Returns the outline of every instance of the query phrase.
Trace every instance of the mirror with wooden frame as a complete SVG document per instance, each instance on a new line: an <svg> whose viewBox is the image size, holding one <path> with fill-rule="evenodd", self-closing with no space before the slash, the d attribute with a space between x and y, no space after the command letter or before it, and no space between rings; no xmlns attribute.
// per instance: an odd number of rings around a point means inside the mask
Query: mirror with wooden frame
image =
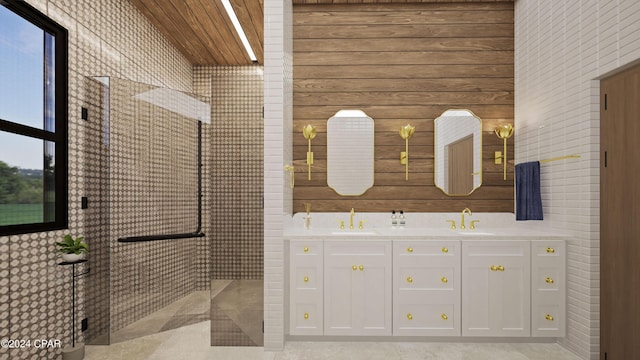
<svg viewBox="0 0 640 360"><path fill-rule="evenodd" d="M452 196L469 196L473 191L481 186L482 180L482 120L469 110L461 109L451 109L444 112L441 116L434 120L434 180L435 186L442 190L445 194Z"/></svg>

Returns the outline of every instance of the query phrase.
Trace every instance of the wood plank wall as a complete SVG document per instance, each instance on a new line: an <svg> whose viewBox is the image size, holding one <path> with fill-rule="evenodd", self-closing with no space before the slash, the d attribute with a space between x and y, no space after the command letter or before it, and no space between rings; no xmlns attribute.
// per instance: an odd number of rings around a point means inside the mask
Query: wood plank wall
<svg viewBox="0 0 640 360"><path fill-rule="evenodd" d="M294 115L293 152L295 168L294 212L304 211L304 202L311 202L313 212L344 212L353 207L360 212L383 212L402 209L408 212L457 212L468 206L472 211L491 212L512 212L514 207L513 170L513 137L508 142L508 168L507 181L503 180L502 165L494 165L494 151L502 149L502 141L492 132L497 125L514 121L514 10L511 2L478 3L372 4L294 5L293 56L294 71L293 110ZM450 107L470 109L483 120L483 186L468 197L448 196L433 185L433 120ZM340 109L361 109L375 120L375 184L363 196L347 197L338 195L326 185L326 121ZM408 122L417 128L409 143L409 182L404 179L404 166L399 163L399 153L404 150L404 142L397 131ZM310 123L318 129L318 135L312 142L315 160L311 181L307 180L306 152L307 143L302 134L302 127Z"/></svg>

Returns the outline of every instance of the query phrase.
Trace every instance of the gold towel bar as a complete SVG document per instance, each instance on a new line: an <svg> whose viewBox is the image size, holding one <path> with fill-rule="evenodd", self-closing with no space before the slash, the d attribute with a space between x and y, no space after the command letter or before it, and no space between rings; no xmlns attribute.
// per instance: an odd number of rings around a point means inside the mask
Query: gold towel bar
<svg viewBox="0 0 640 360"><path fill-rule="evenodd" d="M542 160L538 161L541 163L545 163L561 160L572 158L579 158L582 156L578 155L566 155L568 156L564 156L552 158Z"/></svg>

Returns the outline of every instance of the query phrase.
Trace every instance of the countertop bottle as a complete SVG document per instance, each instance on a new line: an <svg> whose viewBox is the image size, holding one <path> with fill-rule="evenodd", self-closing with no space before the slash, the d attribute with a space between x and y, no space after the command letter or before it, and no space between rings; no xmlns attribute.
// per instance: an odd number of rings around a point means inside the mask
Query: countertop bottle
<svg viewBox="0 0 640 360"><path fill-rule="evenodd" d="M398 226L403 227L405 226L406 222L405 216L403 212L403 210L400 210L398 218Z"/></svg>
<svg viewBox="0 0 640 360"><path fill-rule="evenodd" d="M398 221L395 210L392 210L391 219L391 225L392 227L396 227L398 225Z"/></svg>

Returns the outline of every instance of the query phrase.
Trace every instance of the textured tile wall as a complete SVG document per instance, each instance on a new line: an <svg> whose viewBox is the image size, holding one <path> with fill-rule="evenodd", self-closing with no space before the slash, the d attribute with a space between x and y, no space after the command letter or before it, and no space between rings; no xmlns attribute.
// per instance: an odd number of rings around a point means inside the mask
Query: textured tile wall
<svg viewBox="0 0 640 360"><path fill-rule="evenodd" d="M292 164L292 81L293 77L292 14L292 2L275 0L264 0L265 26L264 40L265 58L265 83L264 94L265 108L264 131L264 206L265 266L264 270L265 282L265 326L264 347L268 350L281 350L284 345L284 272L283 215L292 213L293 192L289 187L289 176L284 170L284 164Z"/></svg>
<svg viewBox="0 0 640 360"><path fill-rule="evenodd" d="M567 336L559 342L585 359L599 359L599 85L599 77L640 59L640 3L632 0L602 1L588 1L572 0L557 2L541 0L523 0L515 2L515 106L516 110L515 125L516 163L574 154L582 158L553 162L542 166L541 182L545 220L554 228L568 231L574 238L568 242L568 323Z"/></svg>
<svg viewBox="0 0 640 360"><path fill-rule="evenodd" d="M263 195L263 66L228 66L224 67L194 67L194 91L211 97L212 111L212 123L204 128L208 141L208 151L205 161L210 171L206 177L210 201L208 205L210 233L209 239L211 275L211 279L263 279L263 248L264 244L262 203Z"/></svg>
<svg viewBox="0 0 640 360"><path fill-rule="evenodd" d="M58 267L59 258L55 251L54 242L67 232L79 235L85 234L90 245L108 241L106 233L88 228L100 226L88 212L80 209L80 198L101 184L90 176L83 176L95 170L90 168L91 150L99 142L80 117L80 108L86 99L85 76L108 75L190 92L192 83L192 67L128 1L114 0L93 1L87 0L28 0L27 2L68 29L69 33L69 167L71 175L69 181L69 230L4 237L0 237L0 335L7 338L28 339L44 338L61 339L64 345L70 344L71 324L69 270ZM0 347L0 359L58 359L61 349L22 349L10 350ZM84 317L83 304L81 304L78 319ZM81 279L79 299L83 298ZM91 204L96 199L89 198Z"/></svg>

